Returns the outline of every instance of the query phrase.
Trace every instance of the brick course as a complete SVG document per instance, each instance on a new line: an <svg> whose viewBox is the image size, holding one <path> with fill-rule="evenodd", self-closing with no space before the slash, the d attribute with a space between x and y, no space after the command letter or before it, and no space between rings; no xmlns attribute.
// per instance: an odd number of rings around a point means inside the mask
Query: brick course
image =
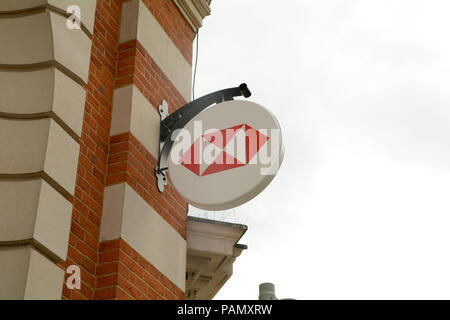
<svg viewBox="0 0 450 320"><path fill-rule="evenodd" d="M157 109L162 100L166 100L169 106L170 113L186 104L186 101L167 77L154 61L138 40L132 40L127 42L120 44L118 50L117 75L115 87L118 88L132 84L134 84L153 106Z"/></svg>
<svg viewBox="0 0 450 320"><path fill-rule="evenodd" d="M167 34L189 63L192 65L192 46L195 34L194 30L190 26L186 21L173 1L161 0L143 0L143 2L154 16Z"/></svg>
<svg viewBox="0 0 450 320"><path fill-rule="evenodd" d="M156 190L156 183L153 171L156 161L131 133L127 133L110 137L110 131L114 88L134 83L137 87L156 108L163 99L169 102L170 113L186 103L182 97L145 50L137 41L119 44L121 4L125 0L97 0L88 83L85 88L87 93L80 145L80 151L73 204L72 221L70 232L67 260L58 265L65 270L70 265L74 264L81 267L81 290L69 290L64 284L62 294L62 299L184 299L184 293L121 239L99 243L104 191L105 186L125 181L185 238L186 236L187 205L169 183L163 195ZM172 1L160 0L143 1L187 60L191 63L193 32Z"/></svg>
<svg viewBox="0 0 450 320"><path fill-rule="evenodd" d="M177 194L169 182L165 189L164 193L160 193L157 189L156 184L156 178L154 174L154 169L158 162L131 133L127 132L122 134L116 135L111 137L110 142L111 148L108 163L109 168L106 182L107 186L125 182L129 185L151 206L173 227L175 228L182 237L186 238L186 223L188 207L186 202Z"/></svg>
<svg viewBox="0 0 450 320"><path fill-rule="evenodd" d="M75 264L81 267L82 290L68 290L64 284L62 295L63 299L93 299L96 287L95 274L96 265L98 260L98 248L105 181L107 170L107 158L109 150L109 137L113 97L113 92L116 67L116 57L118 44L121 4L121 0L98 0L96 9L94 30L92 38L91 60L89 72L89 78L86 87L87 92L82 132L80 140L80 151L75 192L67 260L60 266L65 269L68 265Z"/></svg>
<svg viewBox="0 0 450 320"><path fill-rule="evenodd" d="M141 256L130 246L122 239L111 240L100 244L100 259L98 269L97 290L95 294L95 299L132 299L171 300L184 299L184 293L166 277L162 274L149 262Z"/></svg>

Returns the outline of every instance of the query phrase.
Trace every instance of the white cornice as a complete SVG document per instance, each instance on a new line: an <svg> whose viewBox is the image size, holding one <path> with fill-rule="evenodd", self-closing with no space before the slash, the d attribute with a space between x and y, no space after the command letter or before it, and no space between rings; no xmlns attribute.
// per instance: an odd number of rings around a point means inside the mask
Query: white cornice
<svg viewBox="0 0 450 320"><path fill-rule="evenodd" d="M205 17L210 15L211 11L210 6L211 0L173 0L176 5L179 9L191 27L196 31L202 26L202 22Z"/></svg>
<svg viewBox="0 0 450 320"><path fill-rule="evenodd" d="M212 299L233 273L233 264L237 258L247 246L236 244L247 230L247 226L243 225L199 218L189 216L187 223L187 258L186 271L187 275L186 282L186 299Z"/></svg>

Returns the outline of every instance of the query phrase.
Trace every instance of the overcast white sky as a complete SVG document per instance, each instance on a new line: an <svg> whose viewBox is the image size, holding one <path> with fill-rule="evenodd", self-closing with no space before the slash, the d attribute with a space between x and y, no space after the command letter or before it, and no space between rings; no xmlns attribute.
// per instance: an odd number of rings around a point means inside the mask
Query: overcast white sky
<svg viewBox="0 0 450 320"><path fill-rule="evenodd" d="M300 299L395 298L450 298L450 1L421 0L212 0L212 16L206 19L200 33L196 97L246 81L253 94L250 99L271 109L281 122L286 151L280 172L264 192L246 204L225 213L226 221L248 224L249 229L241 242L249 247L234 264L234 274L217 295L216 299L257 299L259 282L275 282L277 296ZM190 214L203 216L205 211L192 208ZM208 213L209 218L221 218L223 213Z"/></svg>

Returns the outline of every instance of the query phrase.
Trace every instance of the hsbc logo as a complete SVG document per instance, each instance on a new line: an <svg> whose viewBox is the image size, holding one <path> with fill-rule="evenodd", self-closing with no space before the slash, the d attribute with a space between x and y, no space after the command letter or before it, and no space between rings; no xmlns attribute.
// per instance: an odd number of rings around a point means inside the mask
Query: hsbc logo
<svg viewBox="0 0 450 320"><path fill-rule="evenodd" d="M198 176L204 176L248 165L260 149L270 138L246 124L241 124L237 126L220 130L205 134L198 138L184 154L179 163ZM203 148L204 153L206 159L201 158Z"/></svg>
<svg viewBox="0 0 450 320"><path fill-rule="evenodd" d="M261 165L261 175L268 175L275 174L279 167L278 159L279 143L278 143L280 133L278 129L256 129L245 123L222 129L210 129L203 132L201 121L195 121L194 126L194 139L191 135L189 131L181 129L176 133L175 143L172 149L171 155L173 163L183 166L187 170L200 177L207 176L249 165Z"/></svg>
<svg viewBox="0 0 450 320"><path fill-rule="evenodd" d="M164 128L164 138L160 140L160 148L167 150L168 142L170 147L170 153L161 152L162 159L172 184L175 190L191 205L204 210L224 210L236 207L252 199L262 191L271 182L278 172L284 157L284 145L281 128L275 116L268 110L262 106L252 102L241 100L230 100L211 105L192 118L186 113L176 114L172 121L179 121L178 125L170 131L170 121ZM161 140L165 141L161 147ZM209 100L212 96L206 96Z"/></svg>

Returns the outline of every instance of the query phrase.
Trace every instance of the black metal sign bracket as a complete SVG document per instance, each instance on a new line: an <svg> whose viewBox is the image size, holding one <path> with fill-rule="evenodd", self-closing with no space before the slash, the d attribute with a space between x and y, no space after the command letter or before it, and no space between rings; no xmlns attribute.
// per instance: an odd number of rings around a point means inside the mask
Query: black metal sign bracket
<svg viewBox="0 0 450 320"><path fill-rule="evenodd" d="M245 83L244 83L237 87L220 90L206 95L188 103L169 115L167 102L164 100L158 108L161 120L160 121L160 130L159 143L160 143L157 167L155 167L155 173L157 180L157 185L160 192L164 192L164 188L168 181L166 173L168 169L168 157L173 144L177 135L177 129L182 129L188 122L202 111L211 105L220 103L226 101L235 100L232 98L242 96L246 98L251 97L251 93Z"/></svg>

